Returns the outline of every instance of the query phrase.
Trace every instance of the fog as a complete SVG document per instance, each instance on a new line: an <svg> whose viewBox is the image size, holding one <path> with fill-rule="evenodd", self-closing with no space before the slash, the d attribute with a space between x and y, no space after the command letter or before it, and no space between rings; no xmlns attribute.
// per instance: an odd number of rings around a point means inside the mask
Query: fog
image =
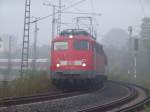
<svg viewBox="0 0 150 112"><path fill-rule="evenodd" d="M150 38L148 33L147 36L143 36L142 32L145 32L145 29L140 27L142 26L149 25L146 27L149 27L150 23L149 19L142 21L143 18L150 17L150 1L148 0L90 0L84 0L79 4L69 8L64 12L77 12L96 13L100 13L102 16L94 16L95 19L97 23L96 27L98 33L97 40L104 45L104 49L108 58L108 63L109 75L120 75L131 78L134 78L134 60L135 52L133 47L134 43L134 39L131 40L131 45L130 47L131 51L129 51L129 37L128 26L133 26L133 32L132 36L135 37L137 36L139 39L139 49L137 53L137 76L139 79L144 75L146 78L144 80L147 78L150 72L149 67L150 58L149 57L150 52L149 51L150 47L149 46L149 39L143 42L144 38ZM21 58L21 49L23 33L24 11L24 0L12 0L14 1L6 0L0 0L0 36L5 38L9 35L13 35L14 38L17 38L17 42L15 41L13 50L15 49L11 56L14 58ZM38 32L38 53L37 58L49 58L49 46L51 38L51 26L52 18L51 16L47 18L39 21L38 24L39 31ZM52 14L52 7L44 6L43 3L49 3L57 5L59 0L31 0L31 16L38 17L44 17ZM62 13L62 22L66 23L74 23L74 18L80 16L87 16L87 15L81 15L67 14ZM31 24L30 39L30 46L29 54L30 54L29 58L33 58L33 38L34 24ZM67 7L77 2L72 0L62 0L62 5ZM62 30L66 28L74 28L75 24L63 24L61 28ZM9 56L5 53L1 53L0 58L6 58ZM150 32L150 29L146 30L146 32ZM19 47L15 44L18 43ZM88 15L89 17L94 15Z"/></svg>
<svg viewBox="0 0 150 112"><path fill-rule="evenodd" d="M141 19L145 16L150 16L150 4L149 0L137 0L90 0L86 0L81 3L77 5L66 10L66 12L90 12L101 13L101 16L95 16L97 23L99 24L97 29L98 33L98 37L101 41L102 36L106 34L107 32L113 28L119 28L123 29L127 31L128 26L131 25L136 26L135 29L139 29L136 27L139 26L141 22ZM18 43L21 44L22 40L23 33L24 9L24 0L12 0L14 1L6 0L0 0L0 35L7 34L14 35L18 38ZM59 1L53 0L32 0L31 3L31 16L39 17L43 17L52 14L52 7L42 5L44 4L42 3L49 3L57 5ZM38 44L40 45L45 44L49 44L49 42L51 38L51 17L48 18L40 21L38 23L39 30L40 29L38 33ZM76 15L62 14L62 21L65 22L72 22L72 19L78 16L86 16L84 15ZM72 4L73 4L78 1L68 0L62 0L62 5L66 5L64 6L67 7ZM32 44L33 38L33 29L34 27L32 23L31 28L31 33L30 31L31 36L30 39ZM62 25L62 29L65 28L72 27L72 25Z"/></svg>

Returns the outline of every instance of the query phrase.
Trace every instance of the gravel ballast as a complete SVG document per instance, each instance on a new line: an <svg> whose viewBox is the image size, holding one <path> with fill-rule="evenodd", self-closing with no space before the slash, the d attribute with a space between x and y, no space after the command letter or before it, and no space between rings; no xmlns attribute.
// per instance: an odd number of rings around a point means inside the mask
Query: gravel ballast
<svg viewBox="0 0 150 112"><path fill-rule="evenodd" d="M79 110L79 109L83 109L92 106L96 106L98 104L103 104L108 103L116 99L124 97L127 95L128 95L129 90L125 87L116 84L110 83L109 82L104 84L106 85L101 89L100 90L89 93L88 93L81 95L65 98L57 99L49 101L40 102L28 104L19 105L7 107L4 107L0 108L0 112L75 112Z"/></svg>

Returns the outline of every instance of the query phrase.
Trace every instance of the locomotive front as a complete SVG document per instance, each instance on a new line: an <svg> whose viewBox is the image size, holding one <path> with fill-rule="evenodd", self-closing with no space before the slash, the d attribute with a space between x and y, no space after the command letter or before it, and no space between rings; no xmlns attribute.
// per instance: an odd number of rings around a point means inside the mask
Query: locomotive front
<svg viewBox="0 0 150 112"><path fill-rule="evenodd" d="M93 57L92 46L94 40L91 36L91 35L84 31L70 30L72 31L65 31L61 32L61 34L52 41L51 58L51 78L54 84L60 86L65 85L78 83L77 84L84 82L90 79L94 79L96 75L95 74L94 68L95 68L93 63L94 63Z"/></svg>

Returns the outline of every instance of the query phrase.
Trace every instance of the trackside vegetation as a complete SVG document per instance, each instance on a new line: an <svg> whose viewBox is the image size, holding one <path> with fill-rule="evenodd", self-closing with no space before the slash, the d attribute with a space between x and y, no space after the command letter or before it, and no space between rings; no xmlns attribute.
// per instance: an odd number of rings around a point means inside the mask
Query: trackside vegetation
<svg viewBox="0 0 150 112"><path fill-rule="evenodd" d="M133 74L125 74L121 73L123 74L119 73L121 74L109 74L109 79L112 80L122 81L126 82L133 83L137 84L150 89L150 85L149 76L145 75L147 74L143 75L145 74L139 75L137 75L136 79Z"/></svg>
<svg viewBox="0 0 150 112"><path fill-rule="evenodd" d="M26 75L21 78L19 78L15 80L8 82L1 82L0 85L0 98L10 97L21 96L31 95L35 94L49 91L55 89L51 83L50 79L49 78L48 72L46 71L29 71Z"/></svg>

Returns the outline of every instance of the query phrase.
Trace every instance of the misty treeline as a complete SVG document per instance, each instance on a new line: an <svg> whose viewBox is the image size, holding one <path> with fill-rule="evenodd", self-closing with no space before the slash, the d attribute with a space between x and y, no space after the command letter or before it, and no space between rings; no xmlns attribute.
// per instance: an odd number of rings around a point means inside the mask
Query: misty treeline
<svg viewBox="0 0 150 112"><path fill-rule="evenodd" d="M139 67L139 71L142 76L143 73L143 75L145 74L150 75L150 18L145 18L142 20L141 29L140 35L141 43L141 49L138 51L140 51L139 54L139 63L138 61Z"/></svg>
<svg viewBox="0 0 150 112"><path fill-rule="evenodd" d="M51 45L44 45L40 46L37 46L37 58L44 58L48 59L49 58L50 46ZM12 44L11 48L12 46L11 58L14 59L20 59L21 57L22 52L22 48L17 46L14 47ZM4 49L4 51L2 52L0 52L0 59L7 59L8 57L9 52L8 54L9 51ZM34 49L32 44L29 49L29 58L32 59L34 55L33 53L35 52L33 51Z"/></svg>
<svg viewBox="0 0 150 112"><path fill-rule="evenodd" d="M114 28L105 34L101 42L104 46L104 49L107 55L108 59L108 66L109 72L110 74L121 75L131 75L131 79L133 76L134 70L133 72L134 66L134 54L133 43L134 37L138 37L139 39L139 49L137 53L137 77L141 77L150 75L150 31L150 18L144 18L141 20L140 31L139 33L138 31L138 35L134 35L134 31L131 39L131 47L129 51L129 37L128 28L125 30L118 28ZM49 58L50 50L50 45L43 45L37 47L37 58ZM21 58L21 47L15 46L17 44L12 44L12 49L16 49L12 51L12 58ZM5 58L6 60L8 54L8 50L5 51L0 53L0 58ZM33 58L33 45L30 46L29 55L30 53L29 58Z"/></svg>
<svg viewBox="0 0 150 112"><path fill-rule="evenodd" d="M150 76L150 18L146 18L148 17L141 19L140 32L139 30L138 35L134 35L134 31L131 38L129 37L128 28L126 31L118 28L115 28L109 31L104 37L102 41L106 53L108 57L108 64L109 74L112 75L128 75L129 78L134 78L134 52L135 54L134 47L134 37L139 38L139 48L137 52L137 78L141 79L148 78L150 77L149 74ZM131 45L129 48L129 39L130 38ZM134 27L133 28L134 30Z"/></svg>

